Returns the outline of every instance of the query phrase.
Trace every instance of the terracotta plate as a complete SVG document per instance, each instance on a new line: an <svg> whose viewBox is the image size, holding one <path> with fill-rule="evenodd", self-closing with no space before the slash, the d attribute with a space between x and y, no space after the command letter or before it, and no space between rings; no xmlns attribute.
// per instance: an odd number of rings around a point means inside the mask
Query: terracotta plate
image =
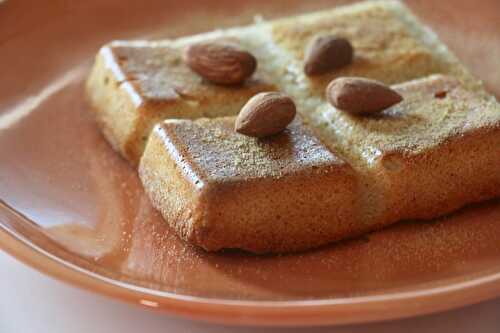
<svg viewBox="0 0 500 333"><path fill-rule="evenodd" d="M248 22L258 13L272 17L331 7L336 1L263 0L253 1L173 1L155 0L143 2L117 0L99 1L49 1L41 5L35 2L7 0L0 3L0 244L2 248L26 263L48 274L94 291L144 306L188 317L227 323L289 325L331 324L377 320L434 312L480 301L500 294L500 200L466 208L447 218L430 222L407 222L356 240L337 244L299 255L259 257L236 252L208 254L179 241L149 204L135 173L104 141L93 122L84 99L82 84L98 46L111 39L141 37L170 37ZM471 69L486 82L492 91L500 96L500 29L500 4L497 0L471 2L465 0L452 2L407 1L417 14L432 26Z"/></svg>

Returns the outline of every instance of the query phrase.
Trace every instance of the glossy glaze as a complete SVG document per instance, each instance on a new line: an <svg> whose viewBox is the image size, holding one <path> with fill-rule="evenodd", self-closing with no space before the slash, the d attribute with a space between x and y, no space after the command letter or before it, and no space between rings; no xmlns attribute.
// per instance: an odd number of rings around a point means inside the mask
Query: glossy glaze
<svg viewBox="0 0 500 333"><path fill-rule="evenodd" d="M260 1L248 2L221 1L208 5L198 2L151 1L148 6L126 4L114 0L73 3L54 1L37 11L30 10L30 2L9 0L0 4L0 113L0 200L0 246L30 265L62 279L110 296L185 316L228 323L292 325L356 322L426 313L467 304L500 294L500 204L499 200L470 207L440 221L421 223L407 222L360 239L341 243L298 255L258 257L236 252L209 254L188 245L177 239L150 205L142 190L136 174L105 142L94 123L83 95L83 82L98 46L111 39L141 36L175 36L248 21L255 13L262 12L273 16L332 6L332 1ZM435 28L461 59L499 96L500 32L497 28L500 6L496 0L480 2L457 1L452 8L447 4L411 1L410 6Z"/></svg>

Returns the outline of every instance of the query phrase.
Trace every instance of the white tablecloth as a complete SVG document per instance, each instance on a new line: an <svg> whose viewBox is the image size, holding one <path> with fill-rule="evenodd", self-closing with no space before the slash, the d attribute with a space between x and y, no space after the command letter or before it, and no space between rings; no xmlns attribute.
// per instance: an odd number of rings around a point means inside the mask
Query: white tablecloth
<svg viewBox="0 0 500 333"><path fill-rule="evenodd" d="M271 332L317 333L321 332L364 333L382 332L386 333L399 332L409 333L438 332L442 333L449 332L459 333L468 332L481 333L500 332L500 299L441 314L390 322L356 326L289 329L224 327L217 325L189 321L151 312L78 289L50 278L22 264L0 251L0 333L132 333L187 332L191 333L204 332L230 333Z"/></svg>

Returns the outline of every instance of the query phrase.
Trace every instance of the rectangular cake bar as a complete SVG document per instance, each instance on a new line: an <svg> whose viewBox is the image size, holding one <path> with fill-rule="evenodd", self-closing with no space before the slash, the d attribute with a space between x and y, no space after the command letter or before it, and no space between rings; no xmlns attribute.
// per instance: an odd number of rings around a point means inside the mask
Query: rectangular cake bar
<svg viewBox="0 0 500 333"><path fill-rule="evenodd" d="M107 139L120 154L134 165L138 164L150 132L156 123L165 119L193 119L201 117L218 117L232 115L252 96L259 92L277 90L276 86L271 79L272 75L259 68L252 78L239 87L213 85L203 80L189 69L182 59L183 43L166 41L158 42L123 42L117 41L103 47L99 52L93 69L87 83L87 94L96 114L96 119ZM209 39L237 41L244 44L245 36L241 34L237 37L222 32L213 34Z"/></svg>
<svg viewBox="0 0 500 333"><path fill-rule="evenodd" d="M357 228L354 206L357 186L351 167L323 145L315 134L298 118L281 134L263 139L258 139L239 134L234 131L234 117L225 118L190 120L168 120L157 126L148 144L139 169L139 173L145 189L155 206L183 239L209 250L218 250L222 248L241 248L254 252L280 252L305 249L338 239Z"/></svg>
<svg viewBox="0 0 500 333"><path fill-rule="evenodd" d="M317 129L326 143L352 165L361 180L360 205L359 210L365 222L379 224L386 224L405 219L429 219L452 211L470 202L476 202L500 195L500 106L493 97L468 89L455 78L441 75L434 75L392 86L405 98L402 102L374 116L355 116L339 110L325 102L312 113L316 118Z"/></svg>

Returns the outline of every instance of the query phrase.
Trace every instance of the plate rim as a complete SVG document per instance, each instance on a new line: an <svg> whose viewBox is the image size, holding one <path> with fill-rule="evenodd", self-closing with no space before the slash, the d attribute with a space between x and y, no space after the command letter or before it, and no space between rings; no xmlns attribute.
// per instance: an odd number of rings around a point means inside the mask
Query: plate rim
<svg viewBox="0 0 500 333"><path fill-rule="evenodd" d="M182 295L135 285L131 283L110 278L70 262L42 248L22 235L19 231L9 227L10 223L5 221L5 216L0 216L0 248L18 260L48 276L92 292L129 303L189 319L222 324L261 326L313 326L364 323L411 317L445 311L476 303L500 296L500 269L490 273L484 273L477 277L441 286L427 288L423 287L413 291L391 292L383 294L316 300L263 301L213 299L197 296ZM20 223L34 223L0 199L0 211L6 212Z"/></svg>

